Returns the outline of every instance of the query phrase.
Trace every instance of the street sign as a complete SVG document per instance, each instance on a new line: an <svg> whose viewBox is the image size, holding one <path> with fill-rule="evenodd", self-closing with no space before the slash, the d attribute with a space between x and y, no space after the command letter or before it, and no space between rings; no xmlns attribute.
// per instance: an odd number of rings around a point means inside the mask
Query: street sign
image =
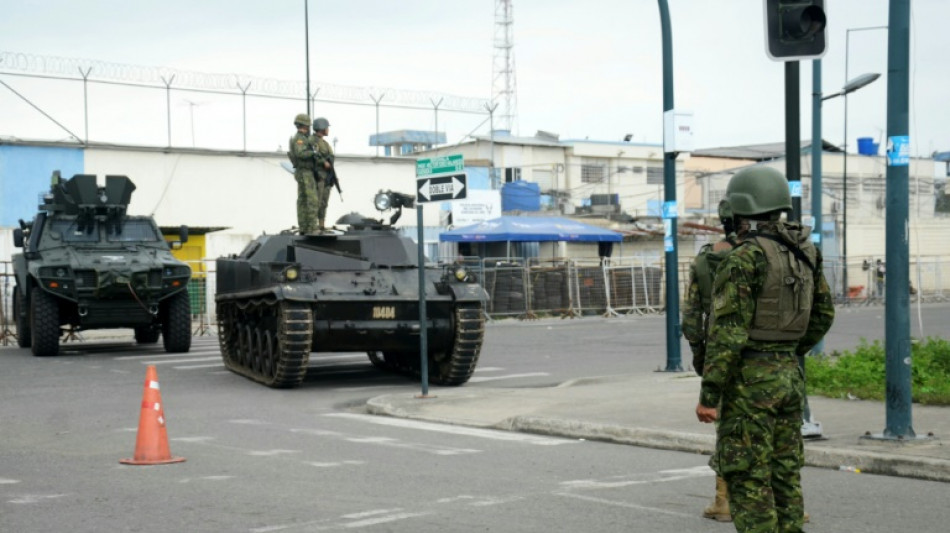
<svg viewBox="0 0 950 533"><path fill-rule="evenodd" d="M417 203L435 202L462 199L466 198L467 186L467 176L463 173L445 176L417 178Z"/></svg>
<svg viewBox="0 0 950 533"><path fill-rule="evenodd" d="M435 175L451 173L459 173L464 171L464 166L463 155L458 154L453 155L417 160L417 168L416 173L417 177L431 176Z"/></svg>

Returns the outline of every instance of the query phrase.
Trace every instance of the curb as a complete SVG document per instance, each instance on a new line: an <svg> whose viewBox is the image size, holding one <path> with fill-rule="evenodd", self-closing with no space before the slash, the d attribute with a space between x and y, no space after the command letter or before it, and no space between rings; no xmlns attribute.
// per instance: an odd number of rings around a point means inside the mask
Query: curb
<svg viewBox="0 0 950 533"><path fill-rule="evenodd" d="M539 416L516 416L497 423L462 422L456 419L432 416L422 416L412 410L397 407L380 397L367 400L366 412L373 415L387 416L463 426L486 428L576 439L592 440L657 449L707 455L711 455L715 444L715 437L710 435L662 430ZM806 466L837 470L843 466L855 469L856 473L864 473L950 483L950 461L936 458L920 456L907 456L870 450L821 447L808 447L806 440L805 459Z"/></svg>

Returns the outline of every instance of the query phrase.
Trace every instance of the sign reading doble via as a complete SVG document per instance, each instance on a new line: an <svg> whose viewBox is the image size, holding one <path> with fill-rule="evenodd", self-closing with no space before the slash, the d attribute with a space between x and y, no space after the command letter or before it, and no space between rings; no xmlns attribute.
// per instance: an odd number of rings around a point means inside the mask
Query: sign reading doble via
<svg viewBox="0 0 950 533"><path fill-rule="evenodd" d="M464 171L464 163L463 156L459 154L427 159L421 159L417 161L417 203L456 200L466 198L467 186L467 177Z"/></svg>

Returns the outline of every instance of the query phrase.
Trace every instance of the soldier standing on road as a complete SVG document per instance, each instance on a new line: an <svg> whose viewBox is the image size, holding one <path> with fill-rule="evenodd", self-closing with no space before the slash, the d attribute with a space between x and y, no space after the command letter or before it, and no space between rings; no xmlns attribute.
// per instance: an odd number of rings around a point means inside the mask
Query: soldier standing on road
<svg viewBox="0 0 950 533"><path fill-rule="evenodd" d="M712 297L712 285L716 271L724 258L737 244L737 239L742 237L748 230L748 223L740 227L737 236L732 210L727 200L720 201L718 213L726 237L721 241L703 246L690 267L687 294L682 317L682 331L690 346L693 356L693 366L698 375L702 376L705 359L706 340ZM716 492L713 503L703 510L703 517L723 522L732 521L729 509L727 488L725 480L717 474L716 481ZM713 464L713 470L718 472L718 468Z"/></svg>
<svg viewBox="0 0 950 533"><path fill-rule="evenodd" d="M796 356L806 354L825 334L835 319L831 292L822 272L820 253L809 240L810 228L783 220L792 207L786 179L776 169L757 167L739 171L727 186L727 198L736 217L750 221L750 232L719 266L713 287L712 307L700 399L696 409L697 419L706 423L719 420L714 464L727 483L732 517L738 532L802 532L804 508L800 479L804 451L801 427L803 417L804 377Z"/></svg>
<svg viewBox="0 0 950 533"><path fill-rule="evenodd" d="M314 132L311 138L315 154L315 163L318 229L322 232L325 228L325 220L328 203L332 187L334 155L331 146L325 139L328 134L329 122L326 118L320 117L313 121L313 128Z"/></svg>
<svg viewBox="0 0 950 533"><path fill-rule="evenodd" d="M317 188L314 175L315 157L314 148L309 137L310 117L306 114L301 113L295 117L294 124L297 128L297 133L289 139L288 156L294 167L294 176L298 186L297 211L297 221L299 230L302 235L314 232L317 227L317 211L318 203Z"/></svg>

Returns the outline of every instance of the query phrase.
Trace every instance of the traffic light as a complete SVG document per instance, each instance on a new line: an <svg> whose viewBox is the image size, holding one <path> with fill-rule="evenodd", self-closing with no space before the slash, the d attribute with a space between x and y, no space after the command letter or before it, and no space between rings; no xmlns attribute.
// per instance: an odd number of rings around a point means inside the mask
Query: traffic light
<svg viewBox="0 0 950 533"><path fill-rule="evenodd" d="M826 46L826 18L824 8L824 0L764 0L766 32L766 50L769 57L777 61L793 61L818 58L825 54Z"/></svg>

